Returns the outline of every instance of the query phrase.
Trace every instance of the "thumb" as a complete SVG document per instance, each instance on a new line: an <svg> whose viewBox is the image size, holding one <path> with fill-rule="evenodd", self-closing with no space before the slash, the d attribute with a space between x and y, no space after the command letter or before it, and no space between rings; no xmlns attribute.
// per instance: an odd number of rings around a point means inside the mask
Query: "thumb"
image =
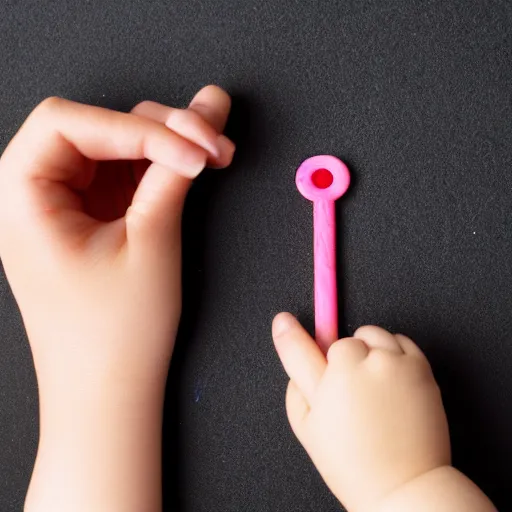
<svg viewBox="0 0 512 512"><path fill-rule="evenodd" d="M325 357L316 343L298 321L295 317L288 313L281 313L273 320L272 333L276 350L286 372L310 406L317 388L327 365Z"/></svg>
<svg viewBox="0 0 512 512"><path fill-rule="evenodd" d="M191 180L175 172L171 169L153 162L148 168L141 181L133 198L132 203L126 214L126 224L128 243L144 250L156 248L160 250L166 247L174 247L179 243L182 212L186 196L191 184Z"/></svg>

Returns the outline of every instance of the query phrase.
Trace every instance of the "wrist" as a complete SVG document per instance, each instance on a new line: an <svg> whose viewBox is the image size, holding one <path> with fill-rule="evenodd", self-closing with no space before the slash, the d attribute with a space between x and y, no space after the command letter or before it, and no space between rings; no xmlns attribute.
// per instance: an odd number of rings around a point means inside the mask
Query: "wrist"
<svg viewBox="0 0 512 512"><path fill-rule="evenodd" d="M65 425L79 421L113 421L115 416L129 415L131 411L145 411L146 415L155 415L162 407L170 357L155 357L150 352L135 357L129 347L119 347L114 351L82 351L83 344L72 341L66 345L60 344L58 350L45 350L40 353L33 349L39 392L41 426L43 431L59 430Z"/></svg>
<svg viewBox="0 0 512 512"><path fill-rule="evenodd" d="M110 391L125 395L133 393L153 393L155 389L165 387L174 341L174 336L161 342L150 340L124 338L118 341L105 338L92 342L82 337L67 340L43 341L29 337L40 391L46 391L49 396L63 392L85 396L96 393L100 394Z"/></svg>
<svg viewBox="0 0 512 512"><path fill-rule="evenodd" d="M154 421L160 417L164 399L165 387L165 378L158 376L154 378L139 378L132 382L128 377L96 375L79 375L75 378L64 378L60 376L54 379L40 379L39 384L40 419L42 436L55 432L59 437L61 431L66 430L71 435L79 429L88 428L112 428L122 426L125 422Z"/></svg>
<svg viewBox="0 0 512 512"><path fill-rule="evenodd" d="M443 465L432 469L410 480L394 490L376 504L364 512L404 512L412 510L416 512L429 512L433 510L440 512L450 512L454 510L462 510L480 512L495 512L495 508L485 494L469 479L462 473L450 465Z"/></svg>

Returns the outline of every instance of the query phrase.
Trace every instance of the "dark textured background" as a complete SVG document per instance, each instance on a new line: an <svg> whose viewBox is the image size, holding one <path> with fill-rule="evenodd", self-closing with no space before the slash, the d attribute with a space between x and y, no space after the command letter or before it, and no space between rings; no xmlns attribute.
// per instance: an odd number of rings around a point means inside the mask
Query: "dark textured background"
<svg viewBox="0 0 512 512"><path fill-rule="evenodd" d="M455 463L489 493L503 512L512 510L509 487L512 444L512 218L512 127L512 4L504 0L342 1L91 0L2 0L0 7L0 149L4 148L30 110L45 96L54 95L125 110L143 98L184 105L199 87L211 82L224 86L236 97L230 130L240 149L231 171L203 176L191 194L186 213L186 313L170 377L165 430L165 511L192 512L294 512L340 510L287 427L283 401L286 379L274 354L269 333L272 316L281 309L292 310L311 326L312 308L311 206L295 191L294 174L299 162L315 153L332 153L346 160L354 174L354 186L338 210L342 301L345 329L349 332L362 323L374 323L412 335L428 354L443 390L453 436ZM37 443L37 394L31 359L17 310L4 277L0 277L0 511L20 511Z"/></svg>

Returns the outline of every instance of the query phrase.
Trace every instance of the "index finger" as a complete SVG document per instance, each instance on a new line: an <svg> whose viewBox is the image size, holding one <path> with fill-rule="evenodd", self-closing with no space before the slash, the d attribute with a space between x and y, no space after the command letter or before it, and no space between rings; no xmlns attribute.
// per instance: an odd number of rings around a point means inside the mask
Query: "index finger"
<svg viewBox="0 0 512 512"><path fill-rule="evenodd" d="M49 98L41 103L32 113L5 151L3 160L14 160L7 168L19 169L23 177L47 179L53 181L69 181L83 165L85 160L139 160L144 158L172 169L186 177L193 178L204 168L207 156L206 151L177 135L160 123L133 115L81 104L59 98Z"/></svg>

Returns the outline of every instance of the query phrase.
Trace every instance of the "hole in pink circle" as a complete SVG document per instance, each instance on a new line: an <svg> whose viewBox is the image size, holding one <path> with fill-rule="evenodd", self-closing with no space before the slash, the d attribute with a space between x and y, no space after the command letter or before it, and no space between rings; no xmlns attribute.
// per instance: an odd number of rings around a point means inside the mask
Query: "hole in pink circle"
<svg viewBox="0 0 512 512"><path fill-rule="evenodd" d="M321 189L325 189L329 187L333 182L333 175L329 170L325 169L318 169L311 175L312 182L317 188Z"/></svg>

